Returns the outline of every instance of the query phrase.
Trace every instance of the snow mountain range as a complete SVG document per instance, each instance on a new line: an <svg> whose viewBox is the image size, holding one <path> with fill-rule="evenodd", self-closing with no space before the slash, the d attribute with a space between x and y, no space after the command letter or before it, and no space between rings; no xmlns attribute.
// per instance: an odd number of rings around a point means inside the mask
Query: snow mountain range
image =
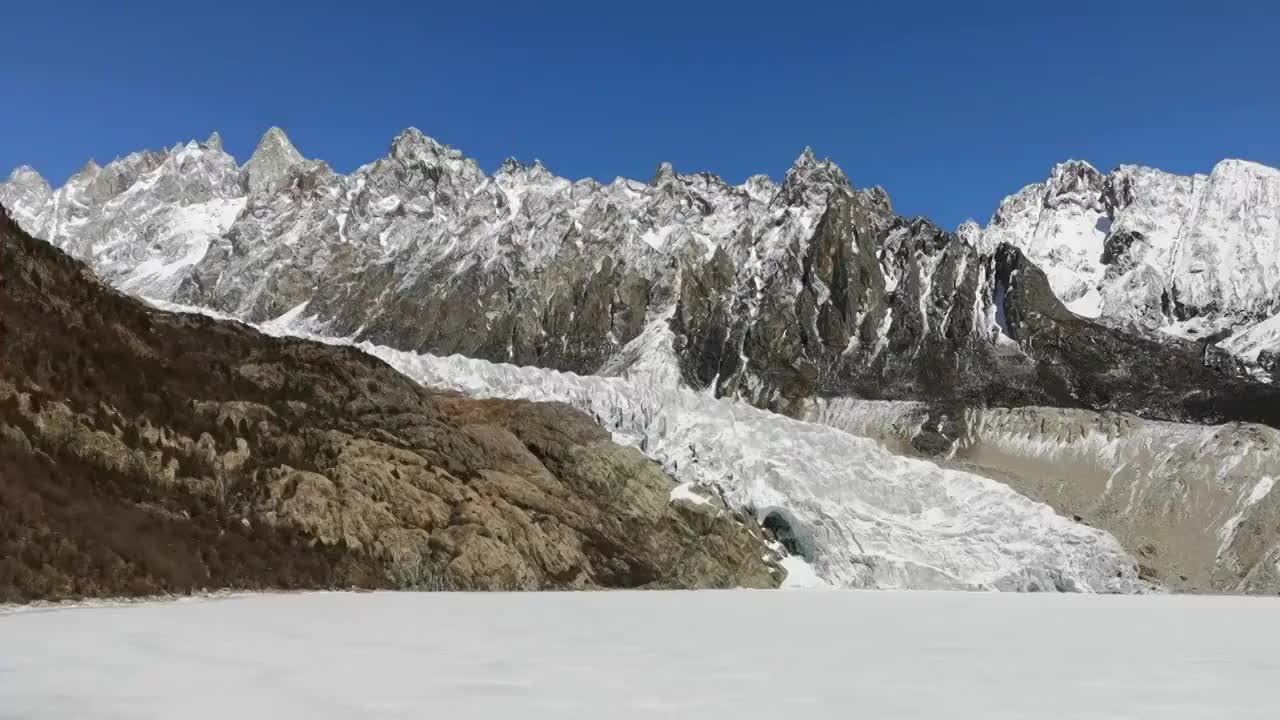
<svg viewBox="0 0 1280 720"><path fill-rule="evenodd" d="M1258 403L1254 379L1269 380L1280 345L1280 171L1241 161L1223 161L1207 176L1183 177L1130 165L1104 175L1085 163L1070 161L1003 201L985 229L969 222L952 234L923 219L898 217L881 188L855 188L841 168L805 149L778 184L762 174L734 186L709 173L680 174L664 162L651 180L572 181L511 158L490 176L462 153L411 129L394 138L389 154L346 175L302 154L274 127L242 166L223 150L220 137L87 165L56 190L30 168L19 168L0 187L0 199L25 229L88 262L111 284L145 297L203 307L258 323L303 307L316 331L411 351L449 354L584 373L627 374L660 346L685 384L795 415L815 396L846 396L1012 405L1036 404L1133 411L1164 419L1280 421ZM1167 356L1174 377L1143 376L1153 355ZM1036 290L1042 271L1048 292Z"/></svg>
<svg viewBox="0 0 1280 720"><path fill-rule="evenodd" d="M24 229L86 262L107 282L165 308L190 308L255 324L266 331L353 343L426 384L487 396L564 401L594 416L620 442L636 445L683 484L715 487L730 505L774 522L826 582L855 586L1137 590L1149 579L1175 588L1264 591L1280 586L1280 496L1269 496L1280 434L1245 422L1280 424L1280 171L1241 161L1223 161L1207 176L1184 177L1128 165L1106 175L1078 160L1056 165L1049 178L1007 197L984 228L970 221L951 233L924 219L898 216L882 188L857 188L839 167L805 149L779 183L759 174L736 186L708 173L680 174L664 162L651 180L570 180L512 158L489 176L473 160L411 128L396 136L387 155L346 175L304 156L274 127L243 166L224 151L219 137L86 166L57 190L25 166L0 185L0 201ZM1050 491L1033 478L1065 453L1100 480L1077 492ZM1202 434L1146 421L1229 423ZM1193 518L1180 509L1192 495L1212 498ZM1016 415L986 415L986 408L1025 408ZM1139 415L1116 428L1112 411ZM1218 462L1199 461L1209 443Z"/></svg>

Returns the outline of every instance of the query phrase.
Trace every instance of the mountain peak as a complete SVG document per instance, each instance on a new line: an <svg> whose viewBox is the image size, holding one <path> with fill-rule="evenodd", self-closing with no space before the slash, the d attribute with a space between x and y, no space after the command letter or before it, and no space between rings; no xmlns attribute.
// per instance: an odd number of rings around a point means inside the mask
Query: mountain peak
<svg viewBox="0 0 1280 720"><path fill-rule="evenodd" d="M266 130L259 140L258 147L277 145L292 147L292 144L284 130L278 126L272 126Z"/></svg>
<svg viewBox="0 0 1280 720"><path fill-rule="evenodd" d="M8 178L8 182L19 184L27 185L43 183L47 184L47 182L39 172L29 165L24 164L17 167L11 172Z"/></svg>
<svg viewBox="0 0 1280 720"><path fill-rule="evenodd" d="M814 193L827 194L838 188L848 190L853 187L843 171L833 162L826 158L819 160L811 147L806 146L784 177L780 196L786 203L793 204L814 199L808 196Z"/></svg>
<svg viewBox="0 0 1280 720"><path fill-rule="evenodd" d="M398 134L392 142L391 151L392 156L401 159L426 156L431 157L447 156L454 152L460 155L460 152L452 149L425 134L415 127L409 127Z"/></svg>
<svg viewBox="0 0 1280 720"><path fill-rule="evenodd" d="M660 163L656 169L650 185L658 186L677 179L677 175L672 163L665 161Z"/></svg>
<svg viewBox="0 0 1280 720"><path fill-rule="evenodd" d="M102 168L95 160L91 158L72 176L75 177L87 177L96 175L100 172Z"/></svg>
<svg viewBox="0 0 1280 720"><path fill-rule="evenodd" d="M244 172L249 191L254 194L275 189L281 180L293 166L302 163L305 159L292 144L283 130L273 126L264 133L251 157L244 166Z"/></svg>
<svg viewBox="0 0 1280 720"><path fill-rule="evenodd" d="M1102 211L1101 196L1106 177L1091 164L1082 160L1070 159L1053 166L1045 191L1045 202L1048 207L1055 207L1067 203Z"/></svg>
<svg viewBox="0 0 1280 720"><path fill-rule="evenodd" d="M505 158L495 174L512 174L525 169L524 164L516 158L514 156Z"/></svg>
<svg viewBox="0 0 1280 720"><path fill-rule="evenodd" d="M1237 158L1228 158L1220 161L1214 166L1211 172L1212 175L1237 174L1259 177L1268 177L1273 178L1280 177L1280 169L1275 168L1251 161Z"/></svg>
<svg viewBox="0 0 1280 720"><path fill-rule="evenodd" d="M1097 168L1087 161L1075 159L1068 159L1055 165L1050 172L1051 177L1058 177L1066 175L1090 175L1094 174L1101 175L1101 172Z"/></svg>
<svg viewBox="0 0 1280 720"><path fill-rule="evenodd" d="M304 158L292 143L283 129L273 126L266 131L260 139L251 158L250 163L255 158L266 156L289 158L293 162L301 162Z"/></svg>
<svg viewBox="0 0 1280 720"><path fill-rule="evenodd" d="M223 151L224 147L223 144L223 140L219 132L213 131L203 144L208 148L212 150Z"/></svg>

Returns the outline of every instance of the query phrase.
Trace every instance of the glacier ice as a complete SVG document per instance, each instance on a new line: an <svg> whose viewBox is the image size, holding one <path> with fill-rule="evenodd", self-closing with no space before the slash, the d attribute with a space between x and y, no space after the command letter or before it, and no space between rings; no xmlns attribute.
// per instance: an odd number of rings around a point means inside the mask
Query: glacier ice
<svg viewBox="0 0 1280 720"><path fill-rule="evenodd" d="M702 392L660 384L665 373L642 373L635 378L586 376L450 356L411 353L364 342L356 346L424 385L455 390L474 396L564 402L594 417L619 442L637 447L680 481L713 487L735 508L750 510L761 520L779 509L815 549L807 559L824 582L847 587L1129 592L1145 589L1132 558L1108 533L1073 522L989 478L894 454L875 441L815 423L796 420ZM350 341L314 336L303 305L261 329L273 334L301 336L333 344ZM188 309L160 301L152 302L165 309Z"/></svg>
<svg viewBox="0 0 1280 720"><path fill-rule="evenodd" d="M1272 497L1272 484L1280 475L1280 430L1251 424L1197 425L1152 421L1130 415L1074 409L1026 407L967 409L959 419L948 463L1000 477L1021 491L1046 500L1065 513L1082 513L1090 523L1112 532L1126 547L1137 550L1152 572L1162 573L1172 589L1239 592L1264 592L1280 575L1280 544L1275 531L1280 513L1280 497ZM922 404L837 398L815 403L807 418L863 437L874 438L901 452L913 453L912 441L929 420L930 409Z"/></svg>

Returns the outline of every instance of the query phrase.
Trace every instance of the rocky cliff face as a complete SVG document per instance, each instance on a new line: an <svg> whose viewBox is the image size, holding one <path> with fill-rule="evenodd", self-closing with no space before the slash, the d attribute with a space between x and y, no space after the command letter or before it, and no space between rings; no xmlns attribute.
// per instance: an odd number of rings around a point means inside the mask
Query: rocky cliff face
<svg viewBox="0 0 1280 720"><path fill-rule="evenodd" d="M162 312L104 286L85 266L26 233L0 211L0 601L235 588L371 587L485 589L776 586L783 574L754 524L713 502L671 501L672 480L634 449L619 447L589 418L563 405L471 399L452 393L427 391L380 362L354 350L264 336L237 323ZM134 158L139 164L162 168L184 152L209 153L214 149L186 149L164 158ZM86 187L107 177L98 169Z"/></svg>
<svg viewBox="0 0 1280 720"><path fill-rule="evenodd" d="M805 150L778 184L761 175L735 186L707 173L683 175L664 163L650 182L565 180L540 165L508 161L490 177L462 153L409 129L395 139L387 156L344 176L300 153L274 128L241 168L212 140L88 167L55 192L29 170L18 171L0 190L25 226L89 262L109 281L136 294L205 307L256 322L288 314L316 332L406 349L588 373L659 373L793 415L815 396L924 399L943 404L1040 404L1121 410L1176 420L1240 419L1276 423L1277 389L1249 381L1246 371L1265 379L1274 337L1250 325L1275 311L1275 170L1225 161L1208 177L1185 178L1128 166L1106 176L1083 163L1064 163L1047 180L1006 199L986 229L968 224L955 233L895 214L883 190L855 188L841 169ZM1255 330L1216 346L1235 327Z"/></svg>

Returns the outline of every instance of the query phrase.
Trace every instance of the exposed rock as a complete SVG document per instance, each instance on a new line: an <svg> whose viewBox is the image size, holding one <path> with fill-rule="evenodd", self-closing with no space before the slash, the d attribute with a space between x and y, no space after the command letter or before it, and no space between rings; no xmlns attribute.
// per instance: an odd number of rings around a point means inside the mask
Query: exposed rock
<svg viewBox="0 0 1280 720"><path fill-rule="evenodd" d="M610 587L774 587L783 575L751 521L726 511L710 521L668 501L672 480L635 450L615 446L597 425L564 405L476 400L425 389L359 351L261 335L238 323L160 312L101 285L84 266L26 234L0 214L0 596L3 600L188 591L204 588L270 588L347 586L509 590Z"/></svg>

